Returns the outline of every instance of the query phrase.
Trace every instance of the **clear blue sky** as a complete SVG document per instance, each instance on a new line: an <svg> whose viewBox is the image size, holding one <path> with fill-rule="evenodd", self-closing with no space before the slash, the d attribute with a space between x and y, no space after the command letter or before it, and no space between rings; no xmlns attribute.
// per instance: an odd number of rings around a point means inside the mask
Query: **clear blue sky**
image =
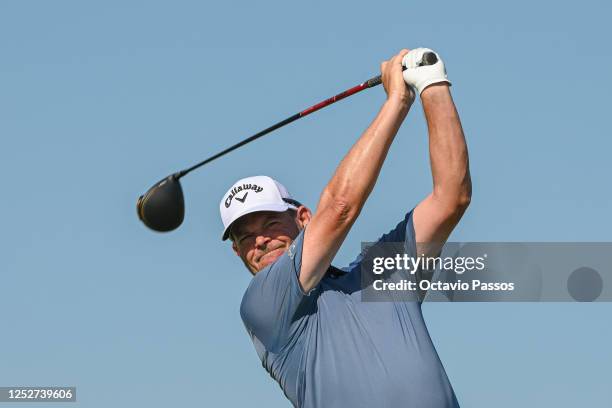
<svg viewBox="0 0 612 408"><path fill-rule="evenodd" d="M188 166L273 123L378 73L379 63L404 47L431 46L444 57L469 143L474 190L472 205L451 239L458 241L612 241L610 107L612 60L609 2L589 0L579 2L527 1L383 2L339 1L333 2L61 1L2 1L0 7L0 169L3 179L0 197L0 261L2 325L0 329L0 385L77 385L79 407L255 406L288 407L280 389L262 368L238 315L239 301L251 277L221 239L218 200L232 181L251 174L269 174L283 182L296 197L312 207L342 156L374 116L385 97L382 88L369 90L291 125L208 166L183 180L188 214L182 228L170 234L152 234L136 219L135 199L159 178ZM424 311L433 340L463 407L574 406L611 407L612 304L425 304ZM335 261L339 266L349 261L364 242L393 227L430 189L425 121L420 106L415 105L393 146L375 191Z"/></svg>

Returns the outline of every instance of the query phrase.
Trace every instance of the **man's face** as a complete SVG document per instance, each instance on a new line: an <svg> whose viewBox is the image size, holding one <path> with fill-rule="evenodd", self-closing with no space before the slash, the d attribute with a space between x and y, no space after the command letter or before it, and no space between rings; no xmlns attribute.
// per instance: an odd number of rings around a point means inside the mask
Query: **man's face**
<svg viewBox="0 0 612 408"><path fill-rule="evenodd" d="M287 250L305 224L303 221L304 211L308 211L307 218L310 219L310 211L301 206L298 212L292 211L278 212L266 211L256 212L243 216L232 227L230 235L233 242L232 246L236 254L240 257L247 268L254 274L275 261Z"/></svg>

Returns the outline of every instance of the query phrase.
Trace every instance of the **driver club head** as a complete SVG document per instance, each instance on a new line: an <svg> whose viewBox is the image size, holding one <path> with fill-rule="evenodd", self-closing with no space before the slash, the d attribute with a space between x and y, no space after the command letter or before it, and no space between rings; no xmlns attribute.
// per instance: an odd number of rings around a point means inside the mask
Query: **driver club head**
<svg viewBox="0 0 612 408"><path fill-rule="evenodd" d="M161 180L150 188L145 194L139 197L137 204L137 210L139 218L146 226L155 231L162 232L172 231L180 226L184 218L184 198L182 188L176 173Z"/></svg>

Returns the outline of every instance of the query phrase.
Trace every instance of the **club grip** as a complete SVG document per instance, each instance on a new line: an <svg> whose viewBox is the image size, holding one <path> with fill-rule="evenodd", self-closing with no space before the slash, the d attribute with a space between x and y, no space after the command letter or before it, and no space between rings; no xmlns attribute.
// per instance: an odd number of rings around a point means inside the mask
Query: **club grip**
<svg viewBox="0 0 612 408"><path fill-rule="evenodd" d="M436 54L432 52L427 52L423 54L422 60L419 66L433 65L433 64L437 63L438 59ZM382 76L380 75L370 79L365 83L367 88L373 87L382 84ZM406 67L403 67L403 71L407 69Z"/></svg>

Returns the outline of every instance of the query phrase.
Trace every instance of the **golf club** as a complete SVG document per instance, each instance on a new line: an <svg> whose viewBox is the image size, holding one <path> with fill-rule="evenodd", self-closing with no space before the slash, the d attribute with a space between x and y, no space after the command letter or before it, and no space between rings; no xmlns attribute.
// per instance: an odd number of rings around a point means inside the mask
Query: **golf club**
<svg viewBox="0 0 612 408"><path fill-rule="evenodd" d="M281 121L206 159L186 169L170 175L153 185L144 195L140 196L137 202L137 212L140 219L146 226L155 231L166 232L173 230L180 226L184 218L184 198L182 189L179 179L194 170L240 147L284 126L358 92L382 84L382 79L379 75L312 106ZM437 61L437 54L428 52L424 54L420 65L434 65Z"/></svg>

